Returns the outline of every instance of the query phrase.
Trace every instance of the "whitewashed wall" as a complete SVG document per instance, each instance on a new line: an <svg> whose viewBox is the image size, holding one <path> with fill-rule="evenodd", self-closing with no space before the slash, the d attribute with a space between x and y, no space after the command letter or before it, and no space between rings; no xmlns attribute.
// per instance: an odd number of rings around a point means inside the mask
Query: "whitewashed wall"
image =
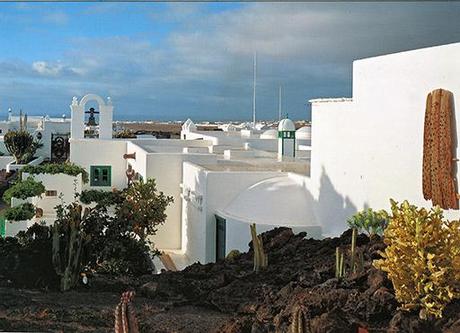
<svg viewBox="0 0 460 333"><path fill-rule="evenodd" d="M165 195L169 195L174 198L174 202L166 209L167 219L164 225L160 226L157 233L152 239L157 247L161 249L181 249L181 196L180 198L181 190L180 185L182 182L182 169L184 160L193 162L198 161L202 163L212 163L216 161L216 156L208 154L193 154L171 153L151 153L147 155L147 171L146 178L155 178L158 190L163 191Z"/></svg>
<svg viewBox="0 0 460 333"><path fill-rule="evenodd" d="M375 209L389 209L389 197L401 201L405 199L419 206L431 207L431 202L424 200L422 192L422 171L423 131L426 97L429 92L438 88L450 90L454 95L456 110L457 129L460 128L459 108L460 104L460 43L424 49L355 61L353 72L353 102L320 102L312 104L312 152L311 171L312 185L310 189L318 201L317 208L317 217L331 234L337 234L346 228L346 217L363 208L369 206ZM447 217L458 218L458 212L446 212Z"/></svg>
<svg viewBox="0 0 460 333"><path fill-rule="evenodd" d="M248 187L262 180L279 175L277 172L248 172L208 171L192 163L184 163L183 178L183 186L190 189L204 198L200 209L193 199L189 201L183 199L182 216L182 225L184 237L183 244L190 262L197 262L206 263L215 261L215 231L216 227L215 220L215 215L217 211L223 209L242 191ZM241 233L230 233L231 237L237 238L241 237Z"/></svg>
<svg viewBox="0 0 460 333"><path fill-rule="evenodd" d="M183 168L183 188L192 191L195 195L191 195L182 199L182 221L181 225L182 229L182 248L191 263L197 262L206 263L206 206L207 202L203 201L201 205L197 205L194 199L196 194L206 198L206 172L200 167L191 163L184 163Z"/></svg>
<svg viewBox="0 0 460 333"><path fill-rule="evenodd" d="M60 122L54 121L45 121L44 124L43 129L35 131L35 133L40 132L42 135L42 139L39 141L44 145L39 149L38 149L36 154L44 157L51 158L51 146L52 134L70 134L70 128L71 124L70 121L64 121Z"/></svg>
<svg viewBox="0 0 460 333"><path fill-rule="evenodd" d="M83 167L90 173L90 166L95 165L112 165L112 178L111 187L91 187L94 189L111 190L113 187L121 189L127 186L126 171L127 163L123 156L126 152L126 141L122 140L85 139L70 139L70 161ZM86 189L90 187L90 181L82 188Z"/></svg>
<svg viewBox="0 0 460 333"><path fill-rule="evenodd" d="M0 170L6 169L8 164L9 164L15 161L14 157L10 156L0 156ZM1 152L1 147L0 150Z"/></svg>
<svg viewBox="0 0 460 333"><path fill-rule="evenodd" d="M80 193L83 185L81 175L75 176L64 174L33 174L32 176L36 181L40 181L44 185L46 190L51 191L53 190L57 192L57 196L48 196L44 193L40 198L36 197L33 203L38 207L43 209L44 216L55 215L55 207L60 204L69 204L75 201L74 200L75 192ZM27 179L30 175L24 172L23 179Z"/></svg>
<svg viewBox="0 0 460 333"><path fill-rule="evenodd" d="M131 154L135 153L137 158L133 159L129 159L128 158L127 163L131 164L132 168L143 177L144 181L147 177L147 156L148 152L144 150L144 149L137 145L136 145L134 141L127 141L127 149L126 153Z"/></svg>

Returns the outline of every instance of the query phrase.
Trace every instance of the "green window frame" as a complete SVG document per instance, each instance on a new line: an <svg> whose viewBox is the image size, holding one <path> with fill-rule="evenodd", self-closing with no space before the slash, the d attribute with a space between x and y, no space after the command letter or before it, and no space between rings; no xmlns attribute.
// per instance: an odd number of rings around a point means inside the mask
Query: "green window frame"
<svg viewBox="0 0 460 333"><path fill-rule="evenodd" d="M90 185L93 186L111 186L111 166L91 166L90 169Z"/></svg>

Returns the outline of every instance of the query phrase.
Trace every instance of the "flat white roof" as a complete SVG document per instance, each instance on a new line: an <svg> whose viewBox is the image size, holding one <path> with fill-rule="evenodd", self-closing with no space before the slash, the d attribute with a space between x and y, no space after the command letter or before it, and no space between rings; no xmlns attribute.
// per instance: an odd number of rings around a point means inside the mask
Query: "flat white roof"
<svg viewBox="0 0 460 333"><path fill-rule="evenodd" d="M325 98L311 99L310 98L309 103L328 103L345 102L350 102L354 100L351 98L342 97L340 98Z"/></svg>
<svg viewBox="0 0 460 333"><path fill-rule="evenodd" d="M275 159L255 157L253 158L230 160L218 160L217 163L201 163L196 161L193 163L206 170L211 171L225 171L232 172L257 171L290 172L308 176L310 172L310 165L309 161L303 160L298 160L286 162L287 161L279 161Z"/></svg>

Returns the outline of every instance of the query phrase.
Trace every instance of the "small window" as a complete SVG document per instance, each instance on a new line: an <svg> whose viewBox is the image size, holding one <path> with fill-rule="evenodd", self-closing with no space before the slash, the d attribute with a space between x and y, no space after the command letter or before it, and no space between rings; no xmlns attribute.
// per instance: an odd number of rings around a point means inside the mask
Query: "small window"
<svg viewBox="0 0 460 333"><path fill-rule="evenodd" d="M55 190L46 190L45 192L45 196L48 197L56 197L57 195L57 191Z"/></svg>
<svg viewBox="0 0 460 333"><path fill-rule="evenodd" d="M93 186L111 186L111 166L91 166L90 169L90 185Z"/></svg>

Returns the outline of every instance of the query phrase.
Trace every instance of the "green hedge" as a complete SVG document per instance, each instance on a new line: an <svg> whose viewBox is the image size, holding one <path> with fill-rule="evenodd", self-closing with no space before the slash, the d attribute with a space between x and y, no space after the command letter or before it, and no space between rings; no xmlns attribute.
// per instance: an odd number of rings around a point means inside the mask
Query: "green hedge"
<svg viewBox="0 0 460 333"><path fill-rule="evenodd" d="M6 209L5 213L5 217L7 220L16 221L28 220L34 217L35 213L35 206L30 203L24 203L24 204L14 207Z"/></svg>
<svg viewBox="0 0 460 333"><path fill-rule="evenodd" d="M72 163L46 163L48 164L34 165L28 165L23 168L22 172L33 174L57 174L61 173L73 176L78 176L80 173L82 176L83 183L87 183L89 178L86 170L82 167Z"/></svg>
<svg viewBox="0 0 460 333"><path fill-rule="evenodd" d="M45 189L44 185L40 182L34 180L33 177L28 177L26 180L20 181L16 183L11 187L4 192L3 196L3 200L7 203L11 204L11 198L13 197L21 199L26 199L30 197L38 196L44 193Z"/></svg>
<svg viewBox="0 0 460 333"><path fill-rule="evenodd" d="M121 201L122 199L119 192L111 192L100 190L84 190L81 194L79 200L84 204L88 204L95 203L100 204L104 206L109 206Z"/></svg>

